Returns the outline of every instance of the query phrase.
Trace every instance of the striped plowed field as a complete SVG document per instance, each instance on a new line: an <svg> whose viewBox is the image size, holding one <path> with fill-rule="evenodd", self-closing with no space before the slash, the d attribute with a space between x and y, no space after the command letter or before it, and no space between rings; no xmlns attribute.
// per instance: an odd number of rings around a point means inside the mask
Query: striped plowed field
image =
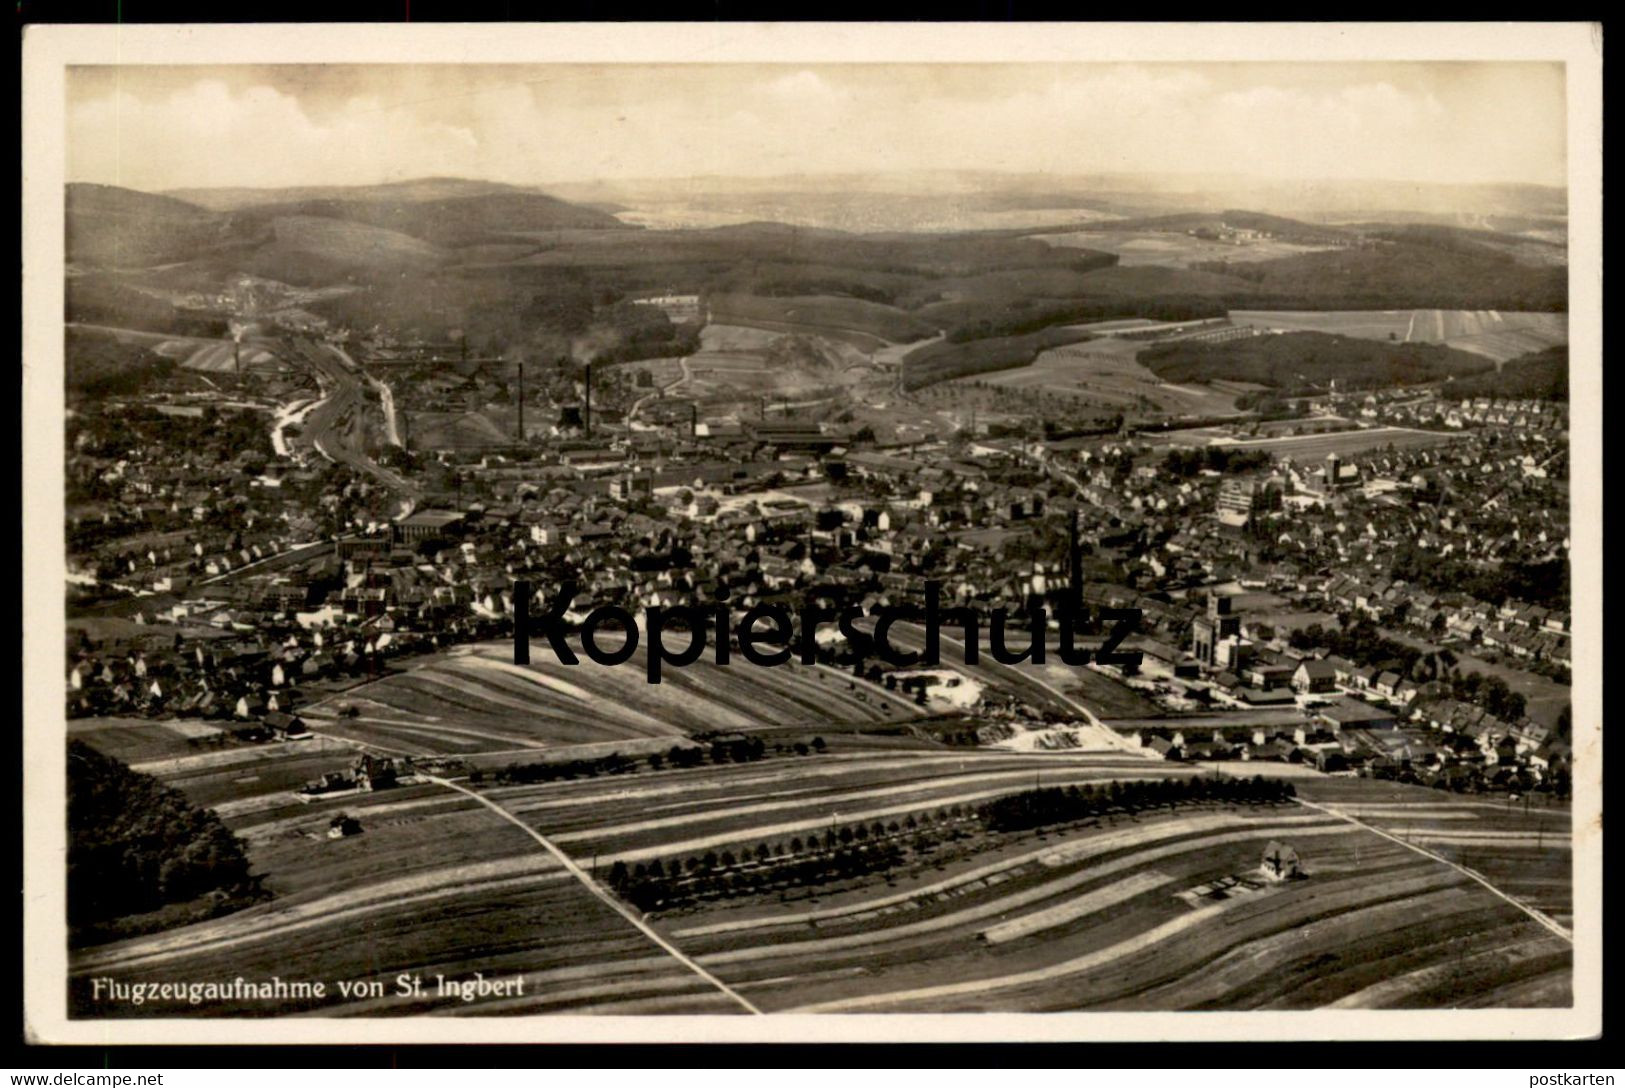
<svg viewBox="0 0 1625 1088"><path fill-rule="evenodd" d="M970 813L980 800L1033 787L1199 773L1199 769L1120 753L843 752L463 792L441 781L302 804L289 793L292 784L348 761L344 749L281 745L253 754L211 753L169 764L165 779L213 805L242 837L275 899L217 919L75 952L70 966L74 1015L459 1015L731 1013L743 1010L706 972L765 1012L1366 1007L1545 1006L1569 1001L1570 945L1462 871L1374 828L1405 822L1443 855L1456 832L1509 836L1508 856L1540 858L1504 806L1364 780L1299 777L1294 784L1328 811L1291 803L1115 813L1044 832L989 834ZM646 917L678 956L591 892L615 860L686 859L709 851L743 853L761 843L782 847L853 823L889 825L929 813L936 833L958 830L962 837L888 872L814 887L715 899ZM322 1001L138 1006L92 1002L90 981L106 975L123 980L329 979ZM489 978L523 975L525 993L468 1003L432 992L434 974L465 979L477 971ZM1308 878L1276 884L1260 878L1260 857L1272 838L1300 852ZM340 995L333 979L382 981L391 992L382 998ZM363 835L327 839L330 817L342 811L360 819ZM398 998L392 987L403 972L431 980L421 998ZM1210 885L1229 876L1249 882L1214 896ZM574 873L536 835L574 861ZM1462 862L1487 871L1478 853Z"/></svg>
<svg viewBox="0 0 1625 1088"><path fill-rule="evenodd" d="M866 724L913 718L919 713L899 697L851 681L829 670L793 664L771 669L715 665L707 658L685 668L665 667L658 685L648 683L643 651L621 666L598 666L582 655L579 665L565 666L551 659L551 651L537 646L531 666L514 666L508 647L484 647L443 655L409 670L361 686L313 705L306 712L329 734L392 751L458 755L682 736L689 732L754 729L766 721L781 726ZM344 703L356 708L356 718L336 716Z"/></svg>
<svg viewBox="0 0 1625 1088"><path fill-rule="evenodd" d="M1043 889L1006 881L979 910L961 907L936 927L904 922L895 944L866 933L862 975L837 975L849 962L828 946L798 962L790 952L777 959L777 976L758 989L724 965L716 968L724 978L765 1007L812 1011L1043 1011L1080 1009L1315 1008L1338 1000L1367 1001L1373 1006L1446 1005L1478 992L1484 981L1502 985L1542 978L1545 984L1526 991L1540 1003L1566 1002L1569 947L1454 871L1397 846L1361 843L1359 864L1351 864L1354 841L1368 836L1356 826L1315 825L1269 830L1263 817L1254 837L1242 840L1235 831L1196 837L1098 864L1095 881L1048 872L1057 894L1040 899ZM1260 846L1268 837L1284 837L1305 857L1310 877L1228 899L1191 905L1169 892L1256 869ZM992 912L1011 925L1011 910L1051 915L1024 937L978 945L968 928ZM1424 968L1439 969L1382 993L1364 993L1372 984ZM1093 910L1056 912L1067 900L1094 899Z"/></svg>
<svg viewBox="0 0 1625 1088"><path fill-rule="evenodd" d="M214 920L80 951L70 961L70 994L74 1015L267 1015L306 1011L324 1015L499 1012L495 1002L466 1004L455 996L403 999L392 994L399 973L457 978L523 975L539 1011L561 1006L576 1011L656 998L676 1011L738 1011L737 1004L713 1002L714 987L659 949L584 887L525 833L468 796L428 784L305 804L262 793L263 807L240 804L225 817L248 841L255 870L264 875L275 899ZM89 988L95 977L229 981L236 978L329 981L321 1001L209 1003L195 1007L94 1003ZM333 984L336 979L379 981L391 994L380 1000L344 997ZM360 819L364 833L335 841L325 835L331 816L342 811Z"/></svg>
<svg viewBox="0 0 1625 1088"><path fill-rule="evenodd" d="M667 859L825 831L833 826L894 820L955 805L970 806L1000 795L1034 787L1190 776L1192 769L1128 756L1086 756L1020 755L989 752L942 756L925 753L855 757L811 756L586 783L572 790L553 785L502 787L486 791L489 797L579 856L596 855L601 864Z"/></svg>
<svg viewBox="0 0 1625 1088"><path fill-rule="evenodd" d="M1396 801L1322 801L1334 810L1353 817L1482 875L1499 889L1543 913L1564 928L1572 927L1572 831L1570 809L1540 801L1525 806L1489 797L1458 797L1413 787L1397 787L1402 792ZM1305 794L1318 799L1330 791L1325 782L1316 782Z"/></svg>

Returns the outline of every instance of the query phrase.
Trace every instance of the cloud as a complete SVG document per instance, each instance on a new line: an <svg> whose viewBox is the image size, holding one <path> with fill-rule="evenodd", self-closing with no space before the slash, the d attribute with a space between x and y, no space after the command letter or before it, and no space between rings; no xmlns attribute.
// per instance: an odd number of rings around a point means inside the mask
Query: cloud
<svg viewBox="0 0 1625 1088"><path fill-rule="evenodd" d="M154 189L201 186L339 184L446 173L520 183L705 174L828 173L984 169L1084 174L1110 171L1436 180L1549 180L1563 171L1562 99L1543 80L1501 67L1389 66L1377 71L1246 65L1007 65L782 66L545 66L518 72L389 69L387 75L357 70L318 86L229 68L190 80L172 73L162 82L134 67L88 87L70 108L69 177Z"/></svg>
<svg viewBox="0 0 1625 1088"><path fill-rule="evenodd" d="M323 122L312 120L295 96L261 85L236 90L219 80L203 80L174 93L150 101L123 89L83 103L70 110L69 176L150 189L226 185L274 186L307 184L330 177L372 178L376 174L447 172L478 149L478 138L467 128L419 120L409 112L387 110L377 99L356 96Z"/></svg>

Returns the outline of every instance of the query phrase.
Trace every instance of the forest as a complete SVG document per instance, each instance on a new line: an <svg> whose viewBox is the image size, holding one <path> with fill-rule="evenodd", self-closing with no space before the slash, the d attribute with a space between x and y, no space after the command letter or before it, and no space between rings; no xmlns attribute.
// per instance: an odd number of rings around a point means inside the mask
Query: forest
<svg viewBox="0 0 1625 1088"><path fill-rule="evenodd" d="M212 811L193 804L180 792L77 740L70 741L67 754L68 862L68 922L80 937L121 935L101 925L119 917L153 912L208 897L192 914L217 914L222 906L258 898L262 893L250 869L244 843ZM183 914L175 923L194 919Z"/></svg>
<svg viewBox="0 0 1625 1088"><path fill-rule="evenodd" d="M1481 397L1567 401L1569 393L1569 362L1567 345L1558 345L1540 352L1527 354L1507 361L1498 369L1458 379L1450 385L1449 393L1456 398Z"/></svg>
<svg viewBox="0 0 1625 1088"><path fill-rule="evenodd" d="M1155 345L1140 353L1139 361L1164 381L1178 383L1221 380L1257 383L1283 389L1321 388L1334 379L1345 389L1417 384L1489 371L1495 365L1485 358L1439 345L1365 340L1315 332L1298 332L1220 343L1179 342Z"/></svg>

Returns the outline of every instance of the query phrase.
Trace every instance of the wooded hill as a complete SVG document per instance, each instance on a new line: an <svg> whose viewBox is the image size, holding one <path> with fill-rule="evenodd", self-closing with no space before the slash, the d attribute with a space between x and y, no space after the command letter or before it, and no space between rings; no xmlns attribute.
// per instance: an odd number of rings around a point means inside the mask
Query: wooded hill
<svg viewBox="0 0 1625 1088"><path fill-rule="evenodd" d="M1560 345L1535 353L1526 354L1506 361L1498 369L1458 379L1449 386L1449 395L1457 397L1525 398L1563 401L1569 398L1569 354L1567 345Z"/></svg>
<svg viewBox="0 0 1625 1088"><path fill-rule="evenodd" d="M195 805L180 792L77 740L69 741L67 756L68 861L67 908L69 927L82 931L120 917L152 912L214 894L217 901L250 897L257 893L242 840L230 832L214 812ZM214 914L214 905L204 905L200 911Z"/></svg>
<svg viewBox="0 0 1625 1088"><path fill-rule="evenodd" d="M1139 361L1165 382L1177 383L1220 380L1257 383L1283 389L1323 387L1334 378L1342 388L1370 388L1421 383L1490 371L1495 364L1480 356L1434 344L1389 342L1351 338L1316 332L1300 332L1219 343L1179 342L1155 345L1140 353Z"/></svg>

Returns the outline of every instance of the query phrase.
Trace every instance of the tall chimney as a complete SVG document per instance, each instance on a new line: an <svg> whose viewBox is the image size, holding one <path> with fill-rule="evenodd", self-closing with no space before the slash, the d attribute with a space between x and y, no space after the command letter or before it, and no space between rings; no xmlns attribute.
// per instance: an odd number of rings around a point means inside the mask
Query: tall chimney
<svg viewBox="0 0 1625 1088"><path fill-rule="evenodd" d="M697 438L698 416L698 407L697 403L691 403L691 414L690 438Z"/></svg>
<svg viewBox="0 0 1625 1088"><path fill-rule="evenodd" d="M585 366L585 376L584 383L585 387L584 410L583 417L585 437L591 438L592 432L592 386L593 364L589 361Z"/></svg>
<svg viewBox="0 0 1625 1088"><path fill-rule="evenodd" d="M529 643L529 610L531 587L528 580L517 580L514 584L512 593L513 601L513 659L515 665L526 665L530 664Z"/></svg>
<svg viewBox="0 0 1625 1088"><path fill-rule="evenodd" d="M518 365L518 410L517 437L520 444L525 443L524 412L524 373L523 364L521 361Z"/></svg>
<svg viewBox="0 0 1625 1088"><path fill-rule="evenodd" d="M1076 622L1082 615L1082 573L1083 569L1078 510L1074 507L1069 514L1069 605Z"/></svg>
<svg viewBox="0 0 1625 1088"><path fill-rule="evenodd" d="M241 376L240 340L234 339L234 368L236 377L240 382Z"/></svg>

